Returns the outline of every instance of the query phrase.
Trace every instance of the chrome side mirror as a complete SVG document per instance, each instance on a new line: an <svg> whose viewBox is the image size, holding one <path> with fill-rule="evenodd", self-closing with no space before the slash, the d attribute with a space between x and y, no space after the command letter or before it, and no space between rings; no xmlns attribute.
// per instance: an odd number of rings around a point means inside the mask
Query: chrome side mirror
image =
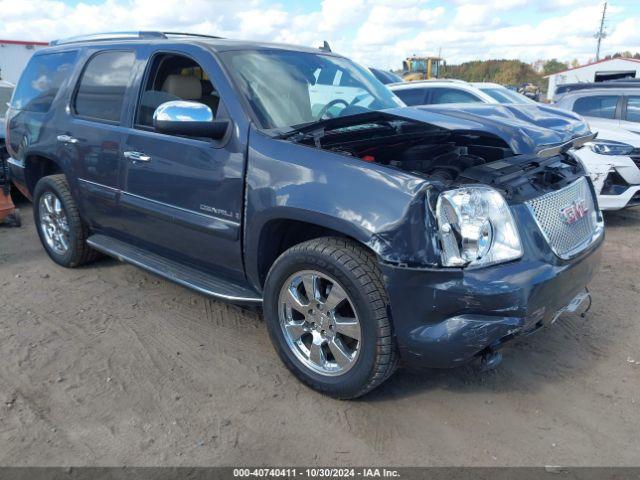
<svg viewBox="0 0 640 480"><path fill-rule="evenodd" d="M219 139L223 138L229 127L229 120L214 120L212 111L208 106L198 102L178 100L162 103L155 111L153 117L153 124L156 131L167 134L176 135L181 135Z"/></svg>

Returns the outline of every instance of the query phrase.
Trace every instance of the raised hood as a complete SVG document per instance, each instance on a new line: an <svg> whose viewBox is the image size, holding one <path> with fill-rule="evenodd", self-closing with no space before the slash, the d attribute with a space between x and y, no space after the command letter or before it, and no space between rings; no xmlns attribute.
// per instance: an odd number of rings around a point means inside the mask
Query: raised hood
<svg viewBox="0 0 640 480"><path fill-rule="evenodd" d="M590 134L589 126L579 115L552 107L541 105L455 104L448 105L434 105L393 109L384 111L395 116L423 122L449 130L482 132L491 134L500 138L507 143L515 154L529 154L567 143Z"/></svg>
<svg viewBox="0 0 640 480"><path fill-rule="evenodd" d="M293 139L297 136L311 135L315 137L342 129L380 122L391 122L401 120L419 124L436 131L488 136L500 139L509 147L514 154L536 154L553 151L555 147L562 146L563 150L582 143L591 135L589 126L579 115L552 107L540 105L460 104L396 108L379 111L371 111L353 115L323 120L295 127L285 132L279 131L274 133L277 137Z"/></svg>

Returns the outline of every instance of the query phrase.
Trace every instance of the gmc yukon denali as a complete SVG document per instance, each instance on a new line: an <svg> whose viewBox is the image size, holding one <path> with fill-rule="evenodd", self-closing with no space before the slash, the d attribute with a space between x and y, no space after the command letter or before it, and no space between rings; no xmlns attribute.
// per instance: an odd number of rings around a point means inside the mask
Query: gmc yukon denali
<svg viewBox="0 0 640 480"><path fill-rule="evenodd" d="M509 340L555 321L562 312L576 309L587 296L586 287L598 264L604 228L591 183L571 151L594 137L580 117L536 106L468 105L408 108L364 68L330 51L185 34L139 32L62 40L34 54L17 86L6 118L12 180L32 197L38 234L50 259L65 267L79 267L104 253L221 300L243 304L261 304L270 337L284 364L306 385L337 398L357 398L382 383L399 364L450 368L476 359L491 366L500 358L499 348Z"/></svg>

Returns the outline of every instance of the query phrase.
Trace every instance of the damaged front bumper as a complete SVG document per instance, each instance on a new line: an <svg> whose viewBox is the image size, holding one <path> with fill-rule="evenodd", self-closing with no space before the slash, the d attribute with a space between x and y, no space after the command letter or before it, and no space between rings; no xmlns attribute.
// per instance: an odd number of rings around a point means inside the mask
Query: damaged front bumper
<svg viewBox="0 0 640 480"><path fill-rule="evenodd" d="M536 235L524 234L525 256L518 261L477 269L429 269L409 268L386 264L381 266L389 296L396 341L404 362L414 366L440 368L452 367L466 363L479 356L498 347L518 335L532 331L545 324L550 323L583 292L599 265L603 234L576 257L565 261L554 255L547 244ZM535 224L525 224L523 231L534 232Z"/></svg>

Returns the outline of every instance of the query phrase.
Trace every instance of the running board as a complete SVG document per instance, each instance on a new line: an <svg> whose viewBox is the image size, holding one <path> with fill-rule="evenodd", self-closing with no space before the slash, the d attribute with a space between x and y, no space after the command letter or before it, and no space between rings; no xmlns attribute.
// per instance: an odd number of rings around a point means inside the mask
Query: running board
<svg viewBox="0 0 640 480"><path fill-rule="evenodd" d="M98 234L94 234L87 239L87 243L94 249L125 262L129 263L172 281L176 283L212 297L230 302L255 304L262 302L262 298L251 289L219 278L160 256L109 236Z"/></svg>

